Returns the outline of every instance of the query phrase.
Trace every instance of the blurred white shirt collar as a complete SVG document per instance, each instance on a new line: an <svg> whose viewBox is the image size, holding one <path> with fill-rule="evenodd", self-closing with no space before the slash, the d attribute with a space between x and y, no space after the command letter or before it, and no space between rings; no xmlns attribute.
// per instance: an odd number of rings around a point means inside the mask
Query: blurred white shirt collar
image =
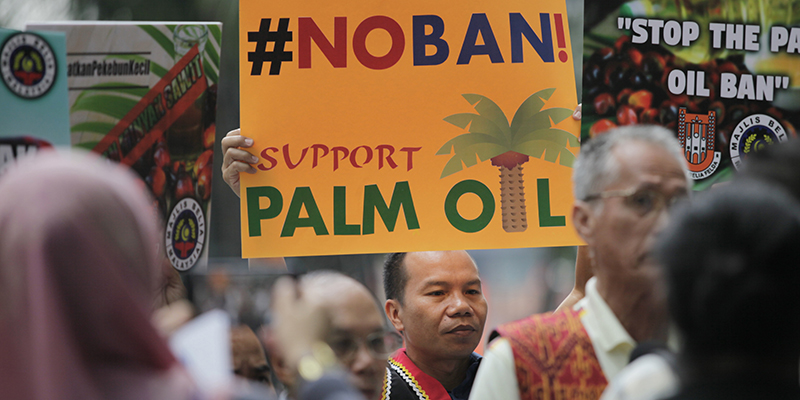
<svg viewBox="0 0 800 400"><path fill-rule="evenodd" d="M580 319L592 342L599 363L607 380L611 381L615 375L628 364L630 355L637 343L628 333L621 324L613 312L598 292L596 286L596 277L592 277L585 285L585 297L575 304L574 309L579 312Z"/></svg>

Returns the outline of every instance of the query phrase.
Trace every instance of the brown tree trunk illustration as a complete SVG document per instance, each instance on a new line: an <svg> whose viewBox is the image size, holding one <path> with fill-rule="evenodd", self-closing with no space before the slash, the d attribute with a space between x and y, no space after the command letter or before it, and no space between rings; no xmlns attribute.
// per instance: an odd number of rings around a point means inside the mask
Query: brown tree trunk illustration
<svg viewBox="0 0 800 400"><path fill-rule="evenodd" d="M504 165L499 166L500 171L502 224L503 228L506 232L524 232L527 228L527 221L524 191L524 185L522 169L522 165L517 165L513 168L509 169Z"/></svg>

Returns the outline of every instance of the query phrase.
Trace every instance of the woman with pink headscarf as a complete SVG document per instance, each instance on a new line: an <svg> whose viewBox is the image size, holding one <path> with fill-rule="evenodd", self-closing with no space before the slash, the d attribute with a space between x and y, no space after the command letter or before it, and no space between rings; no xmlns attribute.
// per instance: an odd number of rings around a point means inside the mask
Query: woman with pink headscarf
<svg viewBox="0 0 800 400"><path fill-rule="evenodd" d="M48 153L24 162L0 178L0 399L121 399L188 399L196 396L193 383L149 320L160 274L160 258L158 250L159 224L143 185L127 170L89 155L66 156Z"/></svg>

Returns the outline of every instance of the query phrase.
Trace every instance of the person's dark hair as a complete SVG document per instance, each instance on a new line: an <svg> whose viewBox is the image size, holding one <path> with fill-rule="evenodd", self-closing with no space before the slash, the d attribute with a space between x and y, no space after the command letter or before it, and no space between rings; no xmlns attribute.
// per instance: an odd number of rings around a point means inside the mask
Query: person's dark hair
<svg viewBox="0 0 800 400"><path fill-rule="evenodd" d="M383 276L386 299L393 299L398 300L402 305L403 301L404 290L408 279L407 274L403 265L404 260L407 253L403 252L398 253L390 253L387 258L384 264Z"/></svg>
<svg viewBox="0 0 800 400"><path fill-rule="evenodd" d="M800 237L800 205L779 188L756 182L737 182L698 196L690 205L676 212L662 236L656 250L664 269L668 284L669 306L675 322L684 335L686 354L701 357L725 354L759 358L792 357L796 360L800 352L800 315L796 312L800 307L800 269L797 260L797 244Z"/></svg>
<svg viewBox="0 0 800 400"><path fill-rule="evenodd" d="M786 190L796 198L794 199L800 200L800 140L795 139L778 145L768 146L763 150L749 156L743 164L742 173L736 176L742 179L751 179L760 180L777 184Z"/></svg>

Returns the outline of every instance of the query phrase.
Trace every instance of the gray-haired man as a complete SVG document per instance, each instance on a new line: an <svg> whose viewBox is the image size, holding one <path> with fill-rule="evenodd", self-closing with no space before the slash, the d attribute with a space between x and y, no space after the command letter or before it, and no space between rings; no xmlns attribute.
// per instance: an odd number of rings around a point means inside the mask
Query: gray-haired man
<svg viewBox="0 0 800 400"><path fill-rule="evenodd" d="M575 200L573 208L573 222L578 233L587 243L594 277L587 282L585 296L574 307L555 314L536 315L498 327L492 336L500 336L491 345L478 372L470 399L598 398L609 381L627 364L631 350L641 341L664 339L666 335L667 315L659 271L651 254L656 234L665 226L668 208L675 200L688 196L690 183L680 146L670 131L656 126L632 126L615 130L594 139L582 147L573 175Z"/></svg>

